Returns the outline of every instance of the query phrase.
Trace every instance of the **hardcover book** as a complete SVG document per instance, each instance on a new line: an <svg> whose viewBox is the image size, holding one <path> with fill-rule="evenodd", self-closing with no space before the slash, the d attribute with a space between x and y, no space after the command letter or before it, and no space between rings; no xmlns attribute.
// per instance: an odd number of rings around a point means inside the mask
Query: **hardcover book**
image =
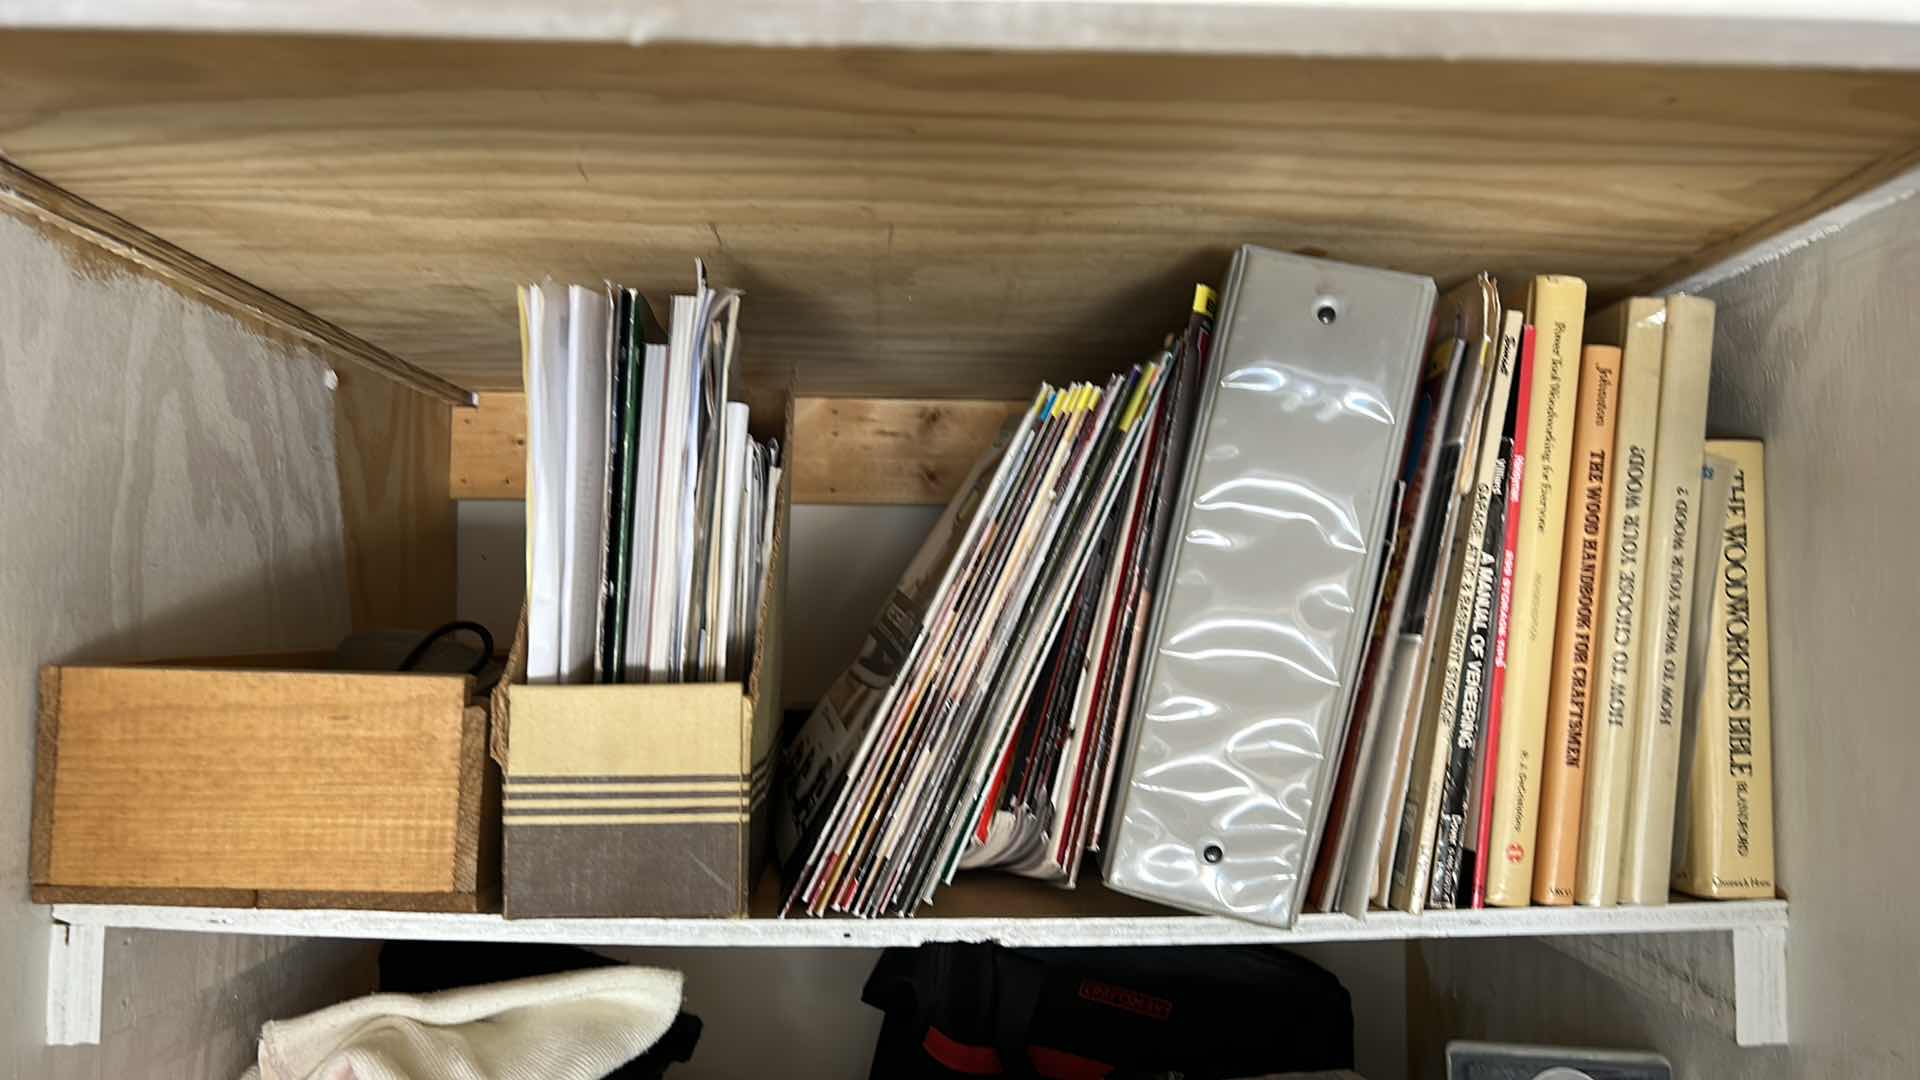
<svg viewBox="0 0 1920 1080"><path fill-rule="evenodd" d="M1692 603L1692 590L1714 315L1713 302L1679 293L1668 299L1661 396L1648 537L1647 623L1639 641L1641 670L1635 704L1638 715L1622 862L1621 903L1664 905L1668 895Z"/></svg>
<svg viewBox="0 0 1920 1080"><path fill-rule="evenodd" d="M1692 690L1693 754L1682 766L1689 770L1688 799L1681 819L1672 884L1678 891L1710 899L1772 898L1775 894L1770 688L1763 446L1756 440L1708 440L1708 457L1731 465L1724 520L1711 538L1712 561L1698 572L1712 574L1709 618L1694 629L1706 639L1700 675Z"/></svg>
<svg viewBox="0 0 1920 1080"><path fill-rule="evenodd" d="M1666 304L1661 298L1633 298L1610 307L1589 321L1590 335L1599 342L1622 346L1620 386L1614 442L1614 478L1611 486L1596 638L1596 654L1576 874L1575 901L1583 905L1607 906L1617 903L1636 713L1632 704L1639 665L1637 641L1644 622L1648 500L1658 421Z"/></svg>
<svg viewBox="0 0 1920 1080"><path fill-rule="evenodd" d="M1573 903L1586 740L1592 708L1592 674L1602 558L1606 529L1621 350L1610 345L1588 345L1583 349L1578 413L1575 425L1559 602L1537 834L1533 899L1540 904L1565 905Z"/></svg>

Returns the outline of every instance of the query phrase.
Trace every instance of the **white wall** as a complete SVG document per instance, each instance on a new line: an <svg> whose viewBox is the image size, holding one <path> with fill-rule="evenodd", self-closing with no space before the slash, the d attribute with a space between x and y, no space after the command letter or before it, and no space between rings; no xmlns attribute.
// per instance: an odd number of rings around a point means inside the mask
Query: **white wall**
<svg viewBox="0 0 1920 1080"><path fill-rule="evenodd" d="M699 1053L675 1079L698 1080L781 1074L847 1078L866 1076L881 1014L859 1003L860 991L879 954L870 949L615 949L606 953L626 961L679 968L687 974L687 1005L706 1025ZM795 506L792 510L784 688L790 704L816 701L861 646L867 628L939 513L937 506ZM1296 950L1340 977L1355 999L1359 1070L1371 1080L1396 1080L1404 1074L1406 950L1399 942L1317 946ZM459 506L459 615L483 622L499 636L514 624L524 580L523 504L466 501Z"/></svg>
<svg viewBox="0 0 1920 1080"><path fill-rule="evenodd" d="M259 1022L269 1014L297 1014L366 983L366 949L331 944L121 933L108 937L102 1046L50 1050L44 1046L48 916L27 900L27 868L38 666L46 662L228 653L331 645L348 631L340 510L333 461L332 414L319 357L266 343L238 322L0 213L0 618L0 973L0 1078L231 1077L248 1062Z"/></svg>
<svg viewBox="0 0 1920 1080"><path fill-rule="evenodd" d="M1741 1051L1712 1026L1690 1022L1549 947L1526 943L1427 944L1419 953L1432 978L1436 1012L1452 1014L1454 1036L1652 1045L1672 1057L1680 1077L1908 1078L1920 1074L1920 923L1911 916L1920 876L1912 845L1912 761L1920 749L1911 677L1920 643L1920 575L1914 571L1914 540L1920 525L1920 201L1917 197L1865 217L1833 236L1703 291L1718 302L1712 420L1715 431L1766 438L1779 879L1791 902L1789 1051ZM1699 979L1691 964L1670 963L1648 983Z"/></svg>

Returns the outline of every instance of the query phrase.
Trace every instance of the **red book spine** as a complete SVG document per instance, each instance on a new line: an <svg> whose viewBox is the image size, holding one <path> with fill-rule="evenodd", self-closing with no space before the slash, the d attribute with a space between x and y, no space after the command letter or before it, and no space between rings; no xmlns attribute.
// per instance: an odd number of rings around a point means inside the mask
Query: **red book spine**
<svg viewBox="0 0 1920 1080"><path fill-rule="evenodd" d="M1506 527L1501 558L1499 592L1495 628L1493 669L1488 688L1477 839L1471 907L1484 908L1488 868L1496 854L1489 851L1500 734L1517 541L1519 533L1521 495L1526 466L1525 453L1534 370L1535 330L1530 324L1522 329L1521 364L1515 389L1518 403L1515 412L1512 456L1507 478Z"/></svg>

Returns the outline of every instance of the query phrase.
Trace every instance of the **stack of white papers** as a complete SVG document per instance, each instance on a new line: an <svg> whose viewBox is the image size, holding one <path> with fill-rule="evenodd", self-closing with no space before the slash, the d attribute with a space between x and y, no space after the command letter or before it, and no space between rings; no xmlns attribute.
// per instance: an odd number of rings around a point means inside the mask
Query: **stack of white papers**
<svg viewBox="0 0 1920 1080"><path fill-rule="evenodd" d="M637 291L607 282L603 290L545 282L520 289L524 379L529 413L527 467L528 579L527 678L536 683L731 681L747 678L765 589L781 464L777 442L753 439L748 405L731 397L742 389L733 373L740 296L736 291L710 288L698 263L694 295L673 297L669 334Z"/></svg>

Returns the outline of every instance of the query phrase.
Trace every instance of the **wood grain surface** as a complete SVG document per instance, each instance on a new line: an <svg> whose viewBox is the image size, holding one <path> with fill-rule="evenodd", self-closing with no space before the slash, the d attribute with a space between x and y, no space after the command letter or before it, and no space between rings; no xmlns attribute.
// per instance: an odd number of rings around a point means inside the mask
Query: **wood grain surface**
<svg viewBox="0 0 1920 1080"><path fill-rule="evenodd" d="M1028 407L1027 401L995 401L804 397L794 401L792 448L792 500L802 504L866 504L945 505L1007 421ZM454 410L450 485L455 499L522 499L525 491L526 411L524 394L504 391L481 393L478 408Z"/></svg>
<svg viewBox="0 0 1920 1080"><path fill-rule="evenodd" d="M334 403L335 437L350 602L355 631L379 629L431 629L455 617L456 557L456 513L449 491L451 407L366 368L339 369Z"/></svg>
<svg viewBox="0 0 1920 1080"><path fill-rule="evenodd" d="M1141 357L1182 320L1192 281L1219 279L1232 246L1247 241L1435 275L1443 285L1482 268L1512 277L1547 270L1583 275L1603 295L1807 207L1920 143L1920 75L1901 73L1131 55L820 50L16 32L0 36L0 144L18 164L278 296L466 387L519 385L513 285L545 275L588 283L610 276L663 298L690 285L692 258L706 257L717 281L746 289L744 338L750 371L790 376L799 394L1014 398L1040 377L1090 377Z"/></svg>
<svg viewBox="0 0 1920 1080"><path fill-rule="evenodd" d="M141 268L185 292L257 320L300 341L326 349L332 355L383 373L388 377L451 404L468 404L471 394L154 235L0 158L0 201L48 225L60 228Z"/></svg>
<svg viewBox="0 0 1920 1080"><path fill-rule="evenodd" d="M58 760L52 781L50 831L42 883L61 886L437 892L473 890L472 850L461 856L462 750L478 759L480 737L465 715L466 678L457 676L389 675L64 667L56 670Z"/></svg>

